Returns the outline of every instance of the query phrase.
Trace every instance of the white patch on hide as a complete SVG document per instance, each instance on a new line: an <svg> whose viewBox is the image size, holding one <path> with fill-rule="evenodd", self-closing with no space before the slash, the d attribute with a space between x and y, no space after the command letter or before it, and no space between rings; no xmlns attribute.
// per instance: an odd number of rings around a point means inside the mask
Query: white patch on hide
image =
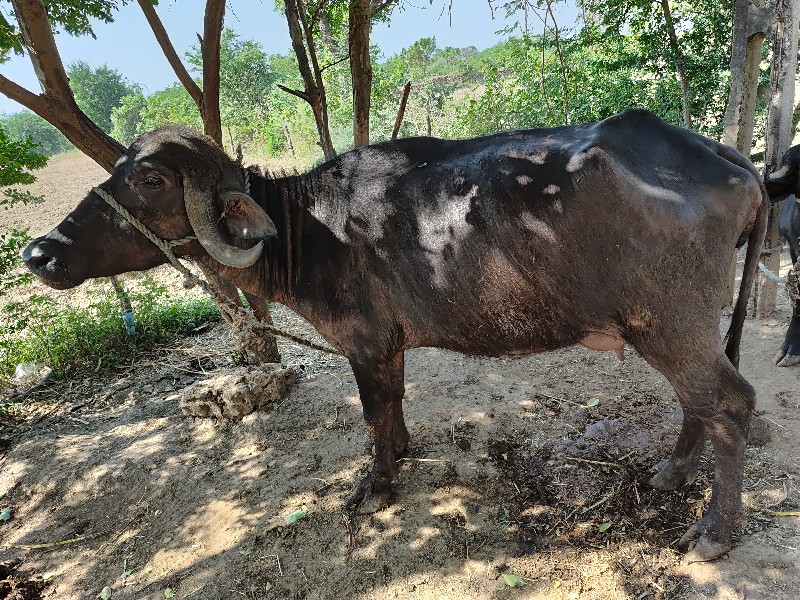
<svg viewBox="0 0 800 600"><path fill-rule="evenodd" d="M529 153L514 149L508 150L504 155L511 158L515 158L528 161L534 164L540 165L545 164L547 157L547 150L544 148L536 148L531 152Z"/></svg>
<svg viewBox="0 0 800 600"><path fill-rule="evenodd" d="M516 177L517 182L522 186L524 186L530 184L533 180L530 176L526 175L520 175Z"/></svg>
<svg viewBox="0 0 800 600"><path fill-rule="evenodd" d="M477 196L478 186L474 185L464 196L449 198L441 194L434 209L421 212L418 218L419 240L420 246L427 251L429 260L434 271L434 282L440 287L445 285L444 273L445 263L443 255L446 246L450 244L454 247L472 231L472 227L466 219L471 209L471 200Z"/></svg>
<svg viewBox="0 0 800 600"><path fill-rule="evenodd" d="M560 187L554 184L550 184L543 189L543 193L552 195L556 194L560 191Z"/></svg>
<svg viewBox="0 0 800 600"><path fill-rule="evenodd" d="M535 217L530 212L523 212L521 215L522 222L525 229L551 243L556 243L557 237L553 229L544 221Z"/></svg>
<svg viewBox="0 0 800 600"><path fill-rule="evenodd" d="M71 238L67 237L56 228L50 231L45 237L49 239L55 240L62 243L66 245L71 245L75 242Z"/></svg>
<svg viewBox="0 0 800 600"><path fill-rule="evenodd" d="M602 152L602 150L598 147L589 147L588 149L578 152L571 157L567 164L566 168L567 172L573 173L579 171L584 165L587 160L593 156Z"/></svg>

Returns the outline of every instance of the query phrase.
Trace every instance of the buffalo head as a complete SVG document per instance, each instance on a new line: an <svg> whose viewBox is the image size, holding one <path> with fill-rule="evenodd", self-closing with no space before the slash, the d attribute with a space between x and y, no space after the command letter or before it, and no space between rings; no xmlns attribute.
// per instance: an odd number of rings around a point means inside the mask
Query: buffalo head
<svg viewBox="0 0 800 600"><path fill-rule="evenodd" d="M765 185L772 203L781 201L790 195L795 195L796 201L800 202L800 158L800 144L791 148L783 155L779 168L765 178Z"/></svg>
<svg viewBox="0 0 800 600"><path fill-rule="evenodd" d="M200 257L204 252L223 265L240 268L252 265L263 252L263 241L253 244L245 240L262 239L277 234L274 225L267 215L244 191L243 172L212 139L187 128L171 126L162 128L139 137L118 161L109 179L99 186L159 238L169 241L193 236L197 239L173 249L178 256ZM70 215L49 233L32 241L23 252L23 259L30 270L51 287L64 289L76 286L89 278L108 276L151 268L167 261L165 254L95 192L91 191Z"/></svg>

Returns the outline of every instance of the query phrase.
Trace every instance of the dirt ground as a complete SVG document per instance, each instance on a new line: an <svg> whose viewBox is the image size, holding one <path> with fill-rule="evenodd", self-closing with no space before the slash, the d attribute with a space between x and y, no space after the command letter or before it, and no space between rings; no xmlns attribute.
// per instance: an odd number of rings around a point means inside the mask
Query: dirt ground
<svg viewBox="0 0 800 600"><path fill-rule="evenodd" d="M232 351L223 325L153 354L152 358L108 378L67 381L31 398L8 446L0 450L0 511L10 507L13 518L0 524L0 565L21 598L95 598L108 586L114 598L258 599L263 598L429 598L439 600L470 598L642 598L796 599L800 588L800 517L780 515L800 511L800 367L778 369L770 360L782 341L790 312L783 297L775 318L746 321L740 369L759 394L747 457L745 483L748 524L728 556L710 564L686 564L675 544L709 499L712 465L708 449L698 480L679 492L660 492L647 487L648 469L669 453L680 425L680 409L668 383L629 350L625 360L580 348L522 358L480 359L427 348L406 353L406 418L412 437L410 455L402 461L393 506L373 516L351 517L343 512L344 500L369 463L370 447L351 370L344 360L281 342L285 361L299 370L298 382L287 397L236 422L184 417L177 406L183 388L230 364ZM39 176L46 203L0 214L3 224L30 224L35 234L55 224L104 173L86 159L76 156L58 158ZM297 317L278 307L275 322L303 328ZM503 574L518 577L522 587L507 586ZM304 508L305 517L288 524L286 517Z"/></svg>

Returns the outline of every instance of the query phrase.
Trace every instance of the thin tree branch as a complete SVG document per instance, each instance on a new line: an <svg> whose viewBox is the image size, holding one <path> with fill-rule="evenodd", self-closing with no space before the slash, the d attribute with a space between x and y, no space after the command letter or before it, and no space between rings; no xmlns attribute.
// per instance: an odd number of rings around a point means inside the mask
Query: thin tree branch
<svg viewBox="0 0 800 600"><path fill-rule="evenodd" d="M204 112L203 101L203 92L194 80L190 75L177 53L151 1L152 0L138 0L139 5L145 16L162 50L168 62L181 83L193 99L199 110L202 116Z"/></svg>
<svg viewBox="0 0 800 600"><path fill-rule="evenodd" d="M373 17L388 8L393 7L391 6L395 4L400 0L371 0L371 11Z"/></svg>
<svg viewBox="0 0 800 600"><path fill-rule="evenodd" d="M551 0L546 0L547 6L547 10L553 23L553 28L557 52L558 53L561 72L564 85L564 103L565 107L564 120L565 124L569 124L569 94L567 68L566 67L563 53L560 42L559 29L552 8L552 4Z"/></svg>
<svg viewBox="0 0 800 600"><path fill-rule="evenodd" d="M391 139L396 140L403 120L407 102L412 86L409 80L404 87L394 127L392 132Z"/></svg>
<svg viewBox="0 0 800 600"><path fill-rule="evenodd" d="M221 35L223 24L225 8L225 0L207 0L204 22L204 32L201 52L203 63L203 89L204 109L203 116L205 133L222 145L222 134L220 110L220 57Z"/></svg>
<svg viewBox="0 0 800 600"><path fill-rule="evenodd" d="M0 74L0 93L2 93L10 99L15 101L25 107L40 115L44 112L48 112L48 100L46 96L33 93L15 82Z"/></svg>
<svg viewBox="0 0 800 600"><path fill-rule="evenodd" d="M317 6L310 15L311 19L310 21L312 29L317 23L319 18L322 11L327 0L320 0Z"/></svg>
<svg viewBox="0 0 800 600"><path fill-rule="evenodd" d="M302 99L307 102L310 102L310 97L306 92L295 90L287 87L281 84L276 84L278 88L288 93L296 96Z"/></svg>
<svg viewBox="0 0 800 600"><path fill-rule="evenodd" d="M350 56L345 56L341 58L322 67L321 68L321 72L323 72L328 69L336 65L346 61L350 59Z"/></svg>

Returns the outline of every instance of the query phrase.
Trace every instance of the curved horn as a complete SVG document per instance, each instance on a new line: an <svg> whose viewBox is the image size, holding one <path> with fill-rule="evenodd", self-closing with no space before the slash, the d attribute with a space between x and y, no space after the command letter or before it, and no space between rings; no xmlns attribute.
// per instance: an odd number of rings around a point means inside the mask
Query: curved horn
<svg viewBox="0 0 800 600"><path fill-rule="evenodd" d="M791 174L793 174L796 169L796 165L783 165L780 169L768 175L766 179L768 181L772 181L784 178Z"/></svg>
<svg viewBox="0 0 800 600"><path fill-rule="evenodd" d="M191 225L199 242L214 259L224 265L237 268L248 267L257 261L263 250L263 241L259 242L250 249L243 249L229 244L222 236L218 228L217 223L219 216L216 212L215 203L213 197L210 193L200 191L186 178L184 182L184 198L186 211Z"/></svg>

